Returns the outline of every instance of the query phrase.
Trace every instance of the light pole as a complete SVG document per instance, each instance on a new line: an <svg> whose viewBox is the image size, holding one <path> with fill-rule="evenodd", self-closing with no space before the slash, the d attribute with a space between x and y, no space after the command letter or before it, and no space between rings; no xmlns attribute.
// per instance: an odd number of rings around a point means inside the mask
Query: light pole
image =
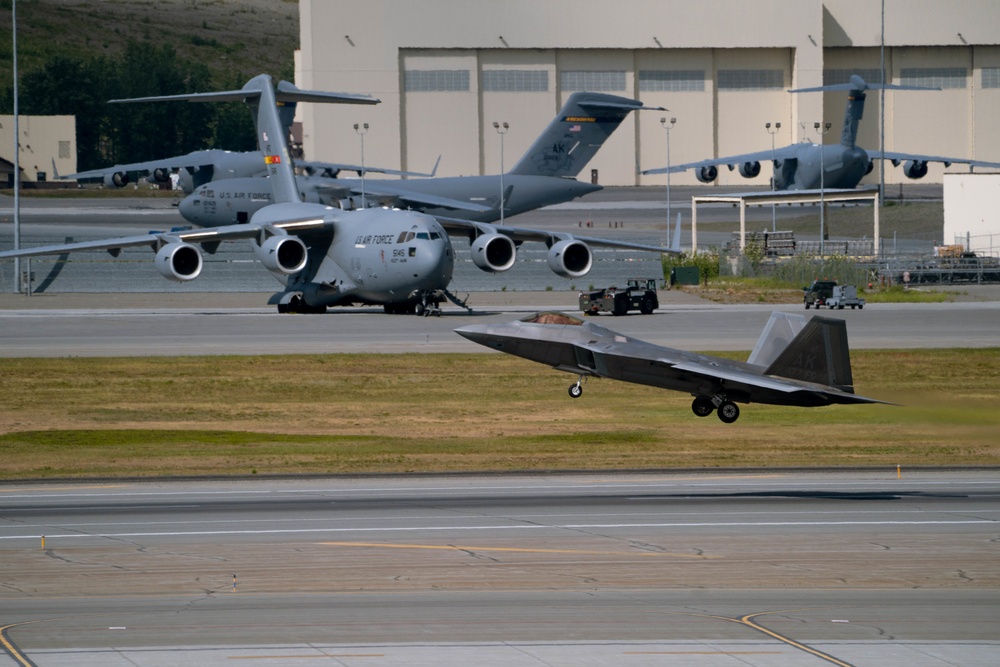
<svg viewBox="0 0 1000 667"><path fill-rule="evenodd" d="M667 179L666 191L667 221L667 245L670 246L671 204L670 181L670 166L671 162L670 155L670 131L678 120L674 117L670 118L669 124L664 116L660 120L661 125L666 131L667 167L666 175Z"/></svg>
<svg viewBox="0 0 1000 667"><path fill-rule="evenodd" d="M504 183L504 135L509 131L509 124L506 122L499 123L495 121L492 124L499 136L500 142L500 199L499 203L500 215L500 225L504 225L505 194Z"/></svg>
<svg viewBox="0 0 1000 667"><path fill-rule="evenodd" d="M824 137L830 131L832 124L828 122L823 124L816 122L813 127L821 137L820 144L820 157L819 164L821 180L820 195L821 193L820 228L820 252L821 258L825 253L825 198L824 194L825 188L825 162L824 158L825 148Z"/></svg>
<svg viewBox="0 0 1000 667"><path fill-rule="evenodd" d="M773 126L774 130L772 132L772 123L768 122L764 126L771 137L772 157L772 170L771 189L773 193L776 188L776 179L777 167L775 157L775 137L781 126L781 122L775 122ZM776 232L776 211L775 204L772 202L772 232Z"/></svg>
<svg viewBox="0 0 1000 667"><path fill-rule="evenodd" d="M14 146L13 150L14 156L14 244L13 249L16 251L20 250L20 236L19 197L20 184L19 143L19 126L18 75L16 5L16 0L13 0L12 8L13 57L12 61L13 71L13 104ZM20 259L14 257L14 293L21 293L22 287Z"/></svg>
<svg viewBox="0 0 1000 667"><path fill-rule="evenodd" d="M365 159L364 138L369 128L369 124L364 122L362 126L356 123L352 126L356 132L361 138L361 175L362 197L362 208L367 208L365 185Z"/></svg>

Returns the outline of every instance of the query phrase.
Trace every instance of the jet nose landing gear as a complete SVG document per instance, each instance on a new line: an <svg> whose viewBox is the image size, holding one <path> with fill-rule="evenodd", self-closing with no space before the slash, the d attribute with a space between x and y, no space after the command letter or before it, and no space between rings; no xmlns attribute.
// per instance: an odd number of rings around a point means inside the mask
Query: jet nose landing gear
<svg viewBox="0 0 1000 667"><path fill-rule="evenodd" d="M694 414L700 417L706 417L716 410L720 420L728 424L735 422L738 418L740 413L739 407L724 396L709 397L704 395L695 397L692 406L692 410Z"/></svg>

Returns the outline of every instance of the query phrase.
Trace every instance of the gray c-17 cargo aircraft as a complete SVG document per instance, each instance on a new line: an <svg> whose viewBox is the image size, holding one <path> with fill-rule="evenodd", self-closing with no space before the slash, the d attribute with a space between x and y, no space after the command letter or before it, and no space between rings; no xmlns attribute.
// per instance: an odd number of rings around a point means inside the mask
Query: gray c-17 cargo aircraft
<svg viewBox="0 0 1000 667"><path fill-rule="evenodd" d="M762 162L773 161L773 186L775 190L854 189L873 168L873 159L888 159L896 166L905 161L903 173L913 180L927 175L927 162L941 162L947 167L954 163L979 167L1000 168L1000 163L978 161L969 159L894 152L867 151L856 144L858 124L862 117L867 89L934 90L939 89L889 84L868 84L859 75L852 75L848 83L792 90L788 92L848 91L847 105L839 144L798 143L776 149L681 164L640 172L646 174L674 173L694 169L697 179L704 184L717 180L719 166L725 165L731 170L738 168L741 175L747 178L755 178L759 173Z"/></svg>
<svg viewBox="0 0 1000 667"><path fill-rule="evenodd" d="M568 314L539 313L511 323L474 325L454 329L458 334L479 344L580 376L569 388L571 398L581 397L584 377L603 377L693 394L692 411L701 418L715 411L721 421L733 424L741 414L736 402L811 407L834 404L885 403L854 394L845 321L815 315L810 321L797 314L773 312L747 362L739 362L655 345L626 336Z"/></svg>
<svg viewBox="0 0 1000 667"><path fill-rule="evenodd" d="M109 167L66 175L55 174L56 180L100 181L107 187L122 188L133 182L133 178L144 177L152 184L168 184L174 171L178 176L178 185L185 194L191 194L198 186L223 179L266 176L262 154L258 151L240 152L217 149L207 149L178 156L135 163L114 165ZM384 169L379 167L337 163L309 161L296 161L296 165L308 171L335 175L342 171L379 173L401 176L434 176L437 166L431 174ZM294 118L297 103L291 98L279 104L279 114L286 138ZM299 89L287 81L280 81L277 87L279 94L283 92L290 94Z"/></svg>
<svg viewBox="0 0 1000 667"><path fill-rule="evenodd" d="M104 249L117 258L124 247L147 247L155 251L155 267L164 278L183 283L197 278L203 267L201 250L213 253L222 241L250 239L260 262L286 285L269 300L282 312L324 312L329 305L381 304L388 313L421 312L443 300L454 269L454 254L446 228L469 236L474 263L483 271L502 272L514 264L517 245L526 241L544 242L548 247L547 264L558 275L574 278L589 272L593 258L589 245L664 253L678 250L563 233L455 220L443 223L424 213L385 208L369 208L352 211L301 201L278 111L278 104L290 101L371 104L378 101L366 96L273 88L271 76L261 75L249 81L241 90L123 100L130 102L169 100L204 101L245 101L254 115L256 131L273 203L258 210L247 223L187 231L174 231L1 252L0 258L25 257Z"/></svg>
<svg viewBox="0 0 1000 667"><path fill-rule="evenodd" d="M350 208L364 197L368 204L388 205L420 211L438 216L481 222L492 222L500 219L501 182L504 190L504 217L571 200L601 189L598 185L577 181L576 177L631 111L652 109L633 99L601 93L577 92L569 97L561 110L518 162L506 174L418 179L350 179L315 176L298 176L297 181L304 200ZM266 185L258 178L232 178L200 186L179 204L179 213L189 222L205 227L233 224L248 220L255 211L268 204Z"/></svg>

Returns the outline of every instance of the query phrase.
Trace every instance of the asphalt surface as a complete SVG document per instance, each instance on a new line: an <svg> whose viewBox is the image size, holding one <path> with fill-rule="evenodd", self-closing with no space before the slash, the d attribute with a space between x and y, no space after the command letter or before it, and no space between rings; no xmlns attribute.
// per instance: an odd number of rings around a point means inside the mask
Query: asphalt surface
<svg viewBox="0 0 1000 667"><path fill-rule="evenodd" d="M995 547L1000 510L1000 486L994 473L928 473L888 470L880 474L747 473L489 477L466 476L183 483L8 485L0 487L0 552L3 556L0 620L12 653L42 666L285 664L396 665L400 664L643 665L993 665L1000 647L1000 612Z"/></svg>

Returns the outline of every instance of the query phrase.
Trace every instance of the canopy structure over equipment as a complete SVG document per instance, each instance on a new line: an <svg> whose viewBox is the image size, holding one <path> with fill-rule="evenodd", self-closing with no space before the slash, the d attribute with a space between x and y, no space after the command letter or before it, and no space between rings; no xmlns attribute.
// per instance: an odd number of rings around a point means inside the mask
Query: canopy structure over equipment
<svg viewBox="0 0 1000 667"><path fill-rule="evenodd" d="M873 241L874 254L879 254L879 211L878 200L879 194L877 189L828 189L826 190L772 191L745 193L733 193L722 195L705 195L692 197L692 253L697 252L697 209L699 204L710 203L727 203L739 206L740 216L740 251L745 250L746 220L746 206L758 206L792 204L807 204L856 201L868 201L872 203L874 220Z"/></svg>

